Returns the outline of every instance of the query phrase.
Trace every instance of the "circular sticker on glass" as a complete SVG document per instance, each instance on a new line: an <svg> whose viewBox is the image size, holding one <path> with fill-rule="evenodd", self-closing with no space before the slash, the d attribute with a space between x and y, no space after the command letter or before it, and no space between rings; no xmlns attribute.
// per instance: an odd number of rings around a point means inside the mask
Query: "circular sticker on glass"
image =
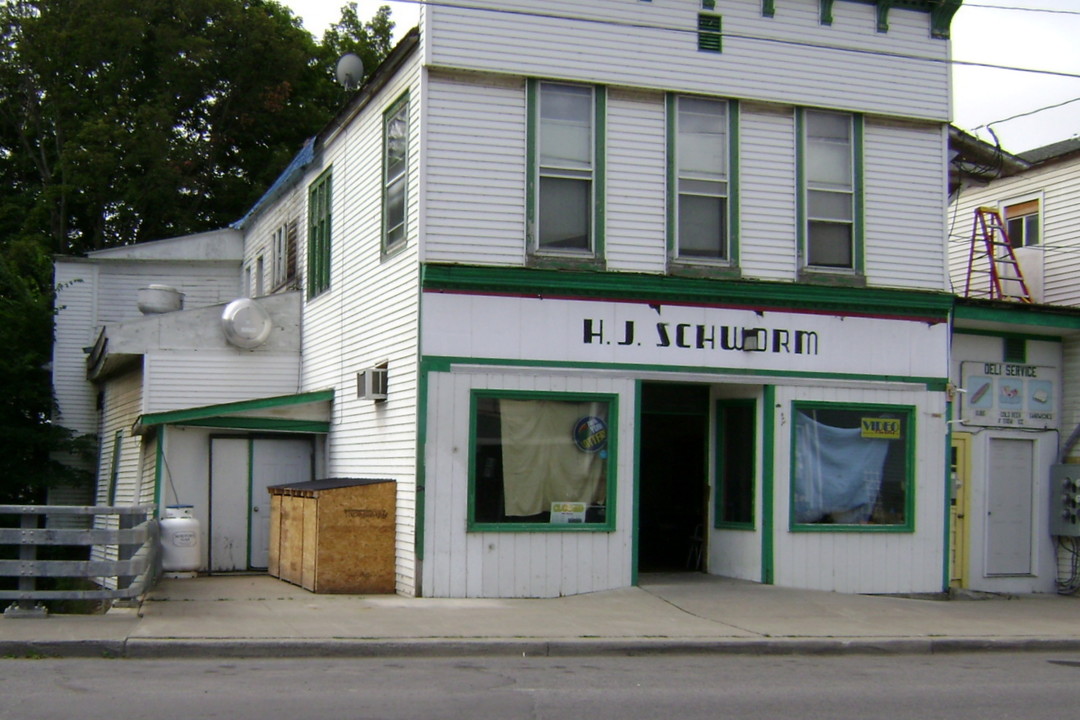
<svg viewBox="0 0 1080 720"><path fill-rule="evenodd" d="M592 453L605 450L607 441L607 426L604 420L595 416L585 416L576 421L573 428L573 439L576 446L582 451Z"/></svg>

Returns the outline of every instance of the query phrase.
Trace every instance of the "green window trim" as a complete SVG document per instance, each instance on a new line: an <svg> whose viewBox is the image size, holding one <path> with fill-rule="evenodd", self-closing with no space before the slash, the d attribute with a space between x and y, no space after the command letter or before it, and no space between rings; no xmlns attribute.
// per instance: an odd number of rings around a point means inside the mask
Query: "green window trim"
<svg viewBox="0 0 1080 720"><path fill-rule="evenodd" d="M715 438L714 445L716 449L714 475L714 528L721 529L755 530L757 506L756 497L757 488L756 475L759 456L757 438L757 401L753 399L721 399L716 402ZM749 410L754 422L749 427L752 441L747 444L749 467L748 486L739 489L748 495L749 507L749 520L724 520L726 500L729 495L726 480L727 441L727 430L732 425L727 416L730 410Z"/></svg>
<svg viewBox="0 0 1080 720"><path fill-rule="evenodd" d="M670 270L677 272L688 270L697 270L699 274L737 275L739 262L740 196L739 189L739 150L740 108L737 100L722 98L704 98L724 103L726 107L727 134L726 201L725 234L726 245L723 258L702 258L691 256L680 256L679 245L679 187L680 171L678 159L679 98L693 96L670 93L666 99L667 191L667 245Z"/></svg>
<svg viewBox="0 0 1080 720"><path fill-rule="evenodd" d="M328 168L309 186L308 221L307 288L307 298L312 299L330 288L331 239L332 235L332 168Z"/></svg>
<svg viewBox="0 0 1080 720"><path fill-rule="evenodd" d="M606 149L607 87L569 83L529 78L526 83L527 170L526 189L526 249L530 265L563 269L602 269L605 249L606 203ZM587 179L591 184L588 206L590 216L588 220L589 246L587 250L570 250L544 249L539 247L540 195L542 171L540 155L541 122L540 117L541 89L543 85L589 88L592 94L593 111L591 117L591 170Z"/></svg>
<svg viewBox="0 0 1080 720"><path fill-rule="evenodd" d="M915 529L915 485L917 430L914 406L837 402L793 401L791 407L789 505L789 530L793 532L868 533L912 533ZM904 476L902 480L904 492L904 519L902 523L888 524L799 523L796 519L796 491L797 443L795 419L800 410L826 410L897 414L902 416L904 424Z"/></svg>
<svg viewBox="0 0 1080 720"><path fill-rule="evenodd" d="M381 240L382 256L387 256L405 244L408 231L409 117L409 94L405 93L391 104L383 116L382 177L381 199L382 203Z"/></svg>
<svg viewBox="0 0 1080 720"><path fill-rule="evenodd" d="M806 108L798 108L795 115L796 129L796 173L797 181L796 204L797 226L797 248L799 263L800 280L813 280L815 275L819 278L863 278L865 271L865 214L864 119L862 114ZM807 111L849 116L851 120L852 204L851 208L852 258L850 268L815 265L809 265L809 217L808 202L806 116Z"/></svg>
<svg viewBox="0 0 1080 720"><path fill-rule="evenodd" d="M469 439L467 532L541 532L611 532L615 530L618 451L618 395L601 393L553 392L484 389L472 391L470 400ZM608 425L605 488L605 518L603 522L572 524L524 522L483 522L476 519L477 508L478 438L478 402L485 399L527 400L551 400L565 402L599 402L608 404Z"/></svg>

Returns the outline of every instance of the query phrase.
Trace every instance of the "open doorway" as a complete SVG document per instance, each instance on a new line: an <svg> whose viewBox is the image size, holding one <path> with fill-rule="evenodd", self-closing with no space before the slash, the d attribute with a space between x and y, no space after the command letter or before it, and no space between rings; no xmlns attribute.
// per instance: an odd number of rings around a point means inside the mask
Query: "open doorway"
<svg viewBox="0 0 1080 720"><path fill-rule="evenodd" d="M640 448L638 515L638 572L696 571L705 569L708 489L709 386L667 383L645 383L642 387L640 415Z"/></svg>

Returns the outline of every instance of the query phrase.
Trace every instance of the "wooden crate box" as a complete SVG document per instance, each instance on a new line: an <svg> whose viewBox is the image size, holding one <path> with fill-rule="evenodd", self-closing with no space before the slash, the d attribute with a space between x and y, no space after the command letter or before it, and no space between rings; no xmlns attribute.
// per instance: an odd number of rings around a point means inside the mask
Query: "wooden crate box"
<svg viewBox="0 0 1080 720"><path fill-rule="evenodd" d="M317 593L395 593L395 539L396 481L383 479L332 478L271 487L271 517L269 574Z"/></svg>

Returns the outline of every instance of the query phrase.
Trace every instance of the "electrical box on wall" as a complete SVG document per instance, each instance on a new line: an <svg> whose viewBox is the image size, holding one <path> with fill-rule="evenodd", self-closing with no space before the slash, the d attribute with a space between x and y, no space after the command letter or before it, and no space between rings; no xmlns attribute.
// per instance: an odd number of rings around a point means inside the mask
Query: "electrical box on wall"
<svg viewBox="0 0 1080 720"><path fill-rule="evenodd" d="M1050 514L1049 531L1052 536L1080 537L1080 464L1058 464L1051 467L1050 498Z"/></svg>

